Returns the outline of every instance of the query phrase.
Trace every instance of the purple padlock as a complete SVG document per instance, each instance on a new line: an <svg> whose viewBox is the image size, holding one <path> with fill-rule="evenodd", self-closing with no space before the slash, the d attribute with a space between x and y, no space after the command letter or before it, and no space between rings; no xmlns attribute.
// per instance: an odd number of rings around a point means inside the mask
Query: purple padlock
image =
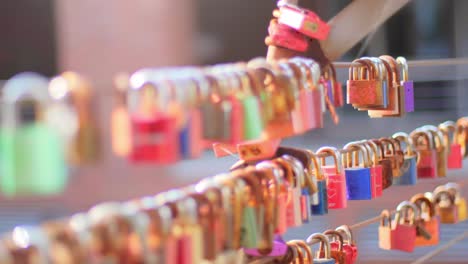
<svg viewBox="0 0 468 264"><path fill-rule="evenodd" d="M401 84L404 88L405 94L405 111L408 112L414 112L414 92L413 81L409 80L409 76L408 65L406 59L403 57L397 57L396 62L397 60L398 67L399 65L401 80L402 78Z"/></svg>
<svg viewBox="0 0 468 264"><path fill-rule="evenodd" d="M408 112L414 112L414 92L413 81L403 81L401 82L404 88L405 94L405 111Z"/></svg>
<svg viewBox="0 0 468 264"><path fill-rule="evenodd" d="M273 246L272 251L266 256L273 257L278 257L283 256L287 253L288 247L285 241L284 241L280 235L275 235L274 241L273 242ZM250 256L257 257L264 257L265 255L260 253L257 249L251 248L243 248L245 254Z"/></svg>

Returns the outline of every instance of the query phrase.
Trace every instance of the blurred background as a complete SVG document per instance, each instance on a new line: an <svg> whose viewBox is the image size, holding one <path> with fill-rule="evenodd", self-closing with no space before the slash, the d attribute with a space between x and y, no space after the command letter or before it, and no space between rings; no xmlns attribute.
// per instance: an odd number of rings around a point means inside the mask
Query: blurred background
<svg viewBox="0 0 468 264"><path fill-rule="evenodd" d="M0 6L0 80L5 80L22 71L35 71L51 77L67 70L79 71L91 80L96 93L96 114L99 118L105 156L96 166L71 168L71 182L62 196L49 197L0 198L0 233L8 230L18 224L31 224L86 209L99 202L113 200L119 201L151 194L192 183L204 177L225 171L237 160L233 157L216 160L209 151L202 159L182 162L173 166L158 167L149 165L133 165L113 155L110 148L109 119L113 104L112 79L118 72L131 72L144 67L212 64L245 60L266 55L264 40L276 1L226 0L178 0L166 1L134 0L106 0L102 1L88 0L24 0L10 1L2 0ZM453 67L410 68L410 79L415 80L416 112L403 119L370 120L364 112L358 112L347 106L339 111L342 121L337 127L328 118L324 129L313 131L302 137L287 140L285 144L307 146L313 149L325 145L340 146L349 140L390 135L398 131L409 131L422 124L436 124L449 119L453 120L468 113L467 68L463 66ZM458 0L413 0L369 37L343 56L342 61L349 61L359 56L377 56L381 55L404 56L409 60L461 57L468 56L468 37L466 33L468 1ZM395 206L402 198L390 194L366 206L356 206L342 213L337 212L297 231L289 233L290 237L303 238L300 234L309 233L342 224L346 220L352 223L377 214L386 206ZM375 226L366 233L362 259L373 263L380 258L393 258L405 263L426 251L421 250L412 255L377 250ZM317 12L324 20L328 20L348 4L350 0L301 0L300 4ZM467 254L461 246L438 258L441 263L466 263ZM418 185L404 191L408 196L419 191L430 191L438 182ZM468 229L467 224L449 228L444 238L450 239L450 235ZM339 70L339 81L346 82L347 70ZM456 179L463 178L465 171L457 173ZM392 190L395 195L402 190Z"/></svg>

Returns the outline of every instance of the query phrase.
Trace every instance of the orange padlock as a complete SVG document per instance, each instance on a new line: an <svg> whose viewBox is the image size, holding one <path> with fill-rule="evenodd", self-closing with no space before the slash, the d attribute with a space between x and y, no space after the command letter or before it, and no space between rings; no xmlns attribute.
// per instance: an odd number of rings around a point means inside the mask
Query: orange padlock
<svg viewBox="0 0 468 264"><path fill-rule="evenodd" d="M422 236L416 236L416 246L430 246L439 244L440 223L439 219L436 215L435 207L431 200L424 196L424 194L418 194L411 197L411 202L418 206L421 213L418 221L430 235L430 240Z"/></svg>

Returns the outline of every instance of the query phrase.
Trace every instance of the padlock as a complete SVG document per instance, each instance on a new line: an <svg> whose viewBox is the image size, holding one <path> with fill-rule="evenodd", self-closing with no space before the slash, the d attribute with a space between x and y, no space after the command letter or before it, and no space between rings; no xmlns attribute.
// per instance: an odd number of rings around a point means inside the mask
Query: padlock
<svg viewBox="0 0 468 264"><path fill-rule="evenodd" d="M378 147L373 141L369 140L364 140L359 142L362 145L367 149L368 157L371 167L370 166L371 178L372 196L373 198L382 196L383 186L383 169L379 162L381 160L380 156L380 152Z"/></svg>
<svg viewBox="0 0 468 264"><path fill-rule="evenodd" d="M304 175L298 176L299 170L292 163L280 157L273 160L275 162L279 164L283 168L287 186L288 194L286 205L286 219L288 227L297 227L302 225L301 213L300 208L301 184L300 178Z"/></svg>
<svg viewBox="0 0 468 264"><path fill-rule="evenodd" d="M395 219L393 224L394 226L394 232L393 236L394 240L394 249L409 252L413 252L415 247L416 235L417 235L419 226L417 226L417 220L420 216L420 212L417 206L412 203L407 201L403 201L397 206ZM411 209L411 214L407 211Z"/></svg>
<svg viewBox="0 0 468 264"><path fill-rule="evenodd" d="M295 148L279 147L276 153L276 156L282 156L287 159L289 155L295 158L290 160L294 163L296 159L301 164L297 166L303 166L304 176L301 185L301 196L300 200L302 219L302 223L308 223L312 214L312 206L314 203L314 199L318 204L317 195L317 181L314 175L314 171L320 170L322 168L317 167L318 162L313 153L307 150L297 149Z"/></svg>
<svg viewBox="0 0 468 264"><path fill-rule="evenodd" d="M414 130L410 135L411 138L415 146L419 156L417 164L417 172L418 178L437 178L437 168L436 170L437 163L436 154L430 132L420 131Z"/></svg>
<svg viewBox="0 0 468 264"><path fill-rule="evenodd" d="M13 77L6 82L3 89L2 128L0 132L0 160L1 190L6 196L27 195L53 195L61 193L65 187L68 180L64 151L65 151L63 138L58 133L59 127L53 127L43 119L51 102L48 90L48 82L46 78L34 73L22 73Z"/></svg>
<svg viewBox="0 0 468 264"><path fill-rule="evenodd" d="M327 181L323 171L320 163L315 153L310 152L311 159L314 165L315 169L312 175L316 180L317 189L317 193L313 195L312 200L311 208L312 214L317 215L321 215L328 214L328 200Z"/></svg>
<svg viewBox="0 0 468 264"><path fill-rule="evenodd" d="M448 149L448 145L447 147L445 146L443 133L436 127L431 125L426 125L420 128L423 130L426 130L430 132L432 136L433 142L434 140L433 144L436 150L437 174L438 177L446 177L447 175L447 165Z"/></svg>
<svg viewBox="0 0 468 264"><path fill-rule="evenodd" d="M462 117L457 120L456 124L455 137L454 142L458 143L461 147L462 156L465 158L468 156L468 146L467 148L468 142L468 117Z"/></svg>
<svg viewBox="0 0 468 264"><path fill-rule="evenodd" d="M358 249L356 244L354 240L353 239L353 235L351 230L348 225L343 225L336 228L336 231L340 232L342 234L343 238L343 250L345 253L345 263L347 264L351 264L356 263L356 262L358 255ZM339 246L337 242L336 241L332 242L331 241L331 246L332 250L336 250Z"/></svg>
<svg viewBox="0 0 468 264"><path fill-rule="evenodd" d="M372 199L372 195L373 191L372 186L372 176L370 168L370 163L368 159L368 155L367 150L364 146L352 143L349 143L343 147L342 153L342 160L346 178L347 194L347 200L368 200ZM359 154L361 152L362 162L359 162Z"/></svg>
<svg viewBox="0 0 468 264"><path fill-rule="evenodd" d="M452 121L447 121L437 126L443 134L444 138L444 144L448 147L447 166L448 169L458 169L462 168L463 164L461 146L456 140L457 137L456 132L457 134L455 123ZM450 137L450 133L452 133L452 140Z"/></svg>
<svg viewBox="0 0 468 264"><path fill-rule="evenodd" d="M399 178L394 178L393 184L398 185L415 185L417 182L417 161L418 155L412 142L412 140L409 135L403 132L397 132L392 137L399 142L400 146L403 142L406 146L406 149L404 153L404 163L401 169L402 176L398 177Z"/></svg>
<svg viewBox="0 0 468 264"><path fill-rule="evenodd" d="M450 192L455 195L455 203L457 207L458 211L458 221L461 222L465 221L468 217L467 212L467 207L466 200L462 195L460 186L456 183L450 182L445 185L445 188L446 186L448 192Z"/></svg>
<svg viewBox="0 0 468 264"><path fill-rule="evenodd" d="M321 73L319 64L313 60L306 58L296 57L290 60L291 62L296 63L306 68L308 75L308 82L307 89L303 92L307 94L308 101L310 100L311 104L309 109L307 110L311 112L310 129L323 128L323 114L325 107L323 100L323 96L322 91L319 86L319 82Z"/></svg>
<svg viewBox="0 0 468 264"><path fill-rule="evenodd" d="M274 65L286 75L288 76L293 80L294 84L292 87L294 88L294 97L296 98L297 102L291 112L291 116L293 124L294 131L296 135L302 134L307 130L305 124L304 120L304 116L302 112L302 102L299 98L299 96L304 89L306 81L305 78L305 72L302 72L300 67L294 67L294 65L280 62Z"/></svg>
<svg viewBox="0 0 468 264"><path fill-rule="evenodd" d="M282 167L278 163L271 161L264 161L257 164L255 168L262 169L271 169L279 187L276 203L277 218L274 225L275 227L274 233L282 235L287 231L287 200L289 195L288 188L287 184L285 183L286 179L284 177L284 171Z"/></svg>
<svg viewBox="0 0 468 264"><path fill-rule="evenodd" d="M273 20L270 25L268 29L269 29L269 36L274 45L280 47L299 52L305 52L309 47L309 43L307 38L302 34L286 25L277 23L277 21Z"/></svg>
<svg viewBox="0 0 468 264"><path fill-rule="evenodd" d="M91 164L97 162L100 156L99 137L97 127L97 123L93 114L93 95L90 84L81 76L73 72L64 72L59 76L52 79L49 84L49 91L53 102L46 114L46 119L52 126L57 127L59 132L65 139L68 152L68 158L72 164L76 165L83 164Z"/></svg>
<svg viewBox="0 0 468 264"><path fill-rule="evenodd" d="M311 197L307 194L310 193L310 189L307 190L305 197L304 198L304 187L306 183L304 167L300 161L291 155L286 154L281 156L281 158L286 160L292 165L295 181L295 197L294 210L294 226L301 226L303 223L303 216L305 215L310 216L310 210L309 206L305 206L308 202L310 205L310 201L307 201L307 197ZM305 200L301 199L305 198Z"/></svg>
<svg viewBox="0 0 468 264"><path fill-rule="evenodd" d="M405 99L405 112L414 112L415 107L414 106L414 92L413 81L409 80L409 76L408 65L406 59L403 57L397 57L396 60L400 70L401 81L401 85L404 87Z"/></svg>
<svg viewBox="0 0 468 264"><path fill-rule="evenodd" d="M358 62L361 66L366 68L367 75L367 79L360 79L358 75L359 67L354 66L350 67L349 72L349 79L347 82L347 103L352 105L356 108L381 107L387 107L387 101L385 97L385 93L383 85L381 81L376 78L377 71L373 68L371 64L363 60L356 60L352 62L357 64Z"/></svg>
<svg viewBox="0 0 468 264"><path fill-rule="evenodd" d="M341 165L340 155L341 155L337 149L333 147L322 147L316 151L317 156L321 158L322 162L322 167L324 174L327 179L327 185L328 207L330 209L341 209L347 207L347 198L346 181L346 177L343 169ZM334 161L334 165L325 166L325 157L332 157Z"/></svg>
<svg viewBox="0 0 468 264"><path fill-rule="evenodd" d="M321 20L319 16L312 11L307 9L302 8L295 5L289 4L283 4L279 6L280 14L278 18L278 23L281 24L286 25L291 28L310 38L321 40L325 40L327 37L330 30L330 26L325 22Z"/></svg>
<svg viewBox="0 0 468 264"><path fill-rule="evenodd" d="M114 80L115 92L115 99L116 103L112 111L111 118L111 131L112 149L115 154L119 156L124 157L128 156L132 149L132 144L131 125L130 118L127 105L127 91L129 87L129 76L125 74L121 74L116 76Z"/></svg>
<svg viewBox="0 0 468 264"><path fill-rule="evenodd" d="M313 254L311 248L302 240L291 240L286 243L290 246L293 246L297 251L298 258L296 260L297 263L311 263L313 260ZM289 263L293 263L295 262L291 262Z"/></svg>
<svg viewBox="0 0 468 264"><path fill-rule="evenodd" d="M331 257L336 260L335 261L336 263L341 264L345 264L346 262L346 254L343 248L344 248L344 242L342 234L339 232L331 229L327 229L323 234L328 236L330 238ZM338 247L332 247L331 244L333 243L338 245ZM324 258L324 255L319 256Z"/></svg>
<svg viewBox="0 0 468 264"><path fill-rule="evenodd" d="M248 63L248 67L255 70L260 74L260 73L264 76L264 82L269 83L265 87L265 89L272 92L266 93L269 97L267 100L272 104L272 113L270 119L266 121L264 132L261 137L264 139L275 139L287 137L295 135L291 113L295 106L294 90L298 90L295 86L294 78L274 69L264 61L253 60Z"/></svg>
<svg viewBox="0 0 468 264"><path fill-rule="evenodd" d="M144 69L133 74L130 79L130 89L128 89L128 105L130 117L132 125L133 148L129 156L130 160L136 162L149 162L165 164L174 163L180 159L179 136L177 128L178 122L180 117L170 113L168 108L171 100L171 96L169 92L170 86L162 80L157 72L149 72Z"/></svg>
<svg viewBox="0 0 468 264"><path fill-rule="evenodd" d="M324 235L320 233L315 233L311 235L306 239L306 244L311 245L317 241L321 242L320 243L320 246L318 252L316 252L316 255L313 260L313 263L326 264L334 264L336 263L335 259L332 258L331 253L331 249L329 239Z"/></svg>
<svg viewBox="0 0 468 264"><path fill-rule="evenodd" d="M45 232L42 228L35 226L16 226L12 232L4 237L2 243L5 247L6 254L7 254L6 258L11 261L9 264L20 263L52 263L53 254L49 248L51 240L49 241Z"/></svg>
<svg viewBox="0 0 468 264"><path fill-rule="evenodd" d="M384 151L384 157L391 160L392 168L392 174L393 178L400 177L402 176L402 172L401 169L404 164L404 154L398 141L392 138L380 138L379 140L382 144Z"/></svg>
<svg viewBox="0 0 468 264"><path fill-rule="evenodd" d="M374 139L370 140L377 146L377 149L380 154L380 157L379 164L382 168L382 188L383 190L389 188L393 183L393 162L391 158L387 157L385 152L385 148L383 144L380 140Z"/></svg>
<svg viewBox="0 0 468 264"><path fill-rule="evenodd" d="M431 236L428 240L427 237L418 235L416 238L416 246L428 246L437 245L439 242L439 238L440 228L439 219L436 215L435 207L431 200L424 196L424 194L417 194L411 198L411 202L418 206L421 213L420 215L420 219L417 220Z"/></svg>
<svg viewBox="0 0 468 264"><path fill-rule="evenodd" d="M384 210L381 214L381 223L379 227L379 248L387 250L399 250L407 252L413 252L415 246L416 234L416 227L414 226L414 222L410 223L404 223L404 219L401 218L401 213L397 213L394 221L391 220L391 216L389 210ZM414 210L418 210L413 204L412 207ZM416 217L416 212L413 216ZM406 209L401 207L400 207L400 209ZM411 219L415 221L415 218Z"/></svg>
<svg viewBox="0 0 468 264"><path fill-rule="evenodd" d="M263 122L260 101L255 92L259 90L259 84L258 80L254 79L254 75L250 75L245 71L234 71L239 76L241 84L241 91L236 94L236 95L241 102L243 112L242 112L244 124L243 125L243 134L242 136L243 140L250 140L259 139L263 130Z"/></svg>
<svg viewBox="0 0 468 264"><path fill-rule="evenodd" d="M368 113L370 117L375 117L379 118L384 117L402 117L405 113L404 100L405 102L404 93L404 87L400 85L400 77L397 64L393 57L386 55L375 58L368 59L373 62L375 67L382 67L381 73L383 73L382 77L386 82L387 86L388 98L388 106L381 110L369 110Z"/></svg>
<svg viewBox="0 0 468 264"><path fill-rule="evenodd" d="M445 188L441 190L434 191L433 202L435 205L436 211L440 218L440 222L444 224L454 224L458 223L458 208L455 203L455 196L450 192L448 192Z"/></svg>

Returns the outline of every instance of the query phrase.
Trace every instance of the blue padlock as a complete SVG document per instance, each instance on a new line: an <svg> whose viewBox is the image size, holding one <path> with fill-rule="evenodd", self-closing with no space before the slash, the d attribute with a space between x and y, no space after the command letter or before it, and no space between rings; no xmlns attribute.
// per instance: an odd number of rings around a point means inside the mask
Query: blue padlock
<svg viewBox="0 0 468 264"><path fill-rule="evenodd" d="M417 184L417 153L415 147L412 143L412 140L409 135L403 132L397 132L392 137L400 142L400 145L405 142L406 146L404 160L404 164L402 168L401 167L402 173L402 177L396 177L392 180L394 185L413 185Z"/></svg>
<svg viewBox="0 0 468 264"><path fill-rule="evenodd" d="M368 156L367 149L363 146L359 144L355 143L350 143L345 145L342 152L342 157L343 165L345 169L346 182L347 190L347 196L348 200L368 200L372 199L372 183L371 185L372 178L370 169L371 165ZM362 156L362 161L363 162L359 163L359 152Z"/></svg>
<svg viewBox="0 0 468 264"><path fill-rule="evenodd" d="M319 161L317 157L313 152L309 152L311 158L314 165L315 170L312 176L316 179L317 192L312 195L311 210L313 215L323 215L328 214L328 202L327 185L326 178L323 172Z"/></svg>

